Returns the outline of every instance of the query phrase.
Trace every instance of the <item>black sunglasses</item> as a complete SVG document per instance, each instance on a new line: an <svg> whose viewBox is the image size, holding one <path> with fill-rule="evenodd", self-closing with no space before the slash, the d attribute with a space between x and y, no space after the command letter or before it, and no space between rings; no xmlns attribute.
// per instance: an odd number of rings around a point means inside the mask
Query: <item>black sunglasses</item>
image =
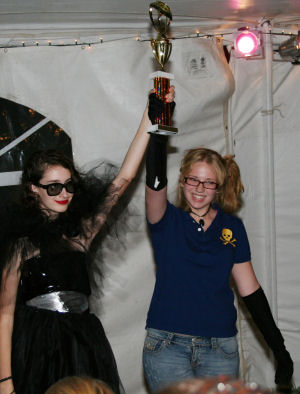
<svg viewBox="0 0 300 394"><path fill-rule="evenodd" d="M35 185L42 188L46 190L48 195L50 196L54 196L58 195L62 192L63 188L65 188L67 192L73 194L75 191L75 186L72 180L70 180L63 184L61 183L52 183L45 185L38 183Z"/></svg>

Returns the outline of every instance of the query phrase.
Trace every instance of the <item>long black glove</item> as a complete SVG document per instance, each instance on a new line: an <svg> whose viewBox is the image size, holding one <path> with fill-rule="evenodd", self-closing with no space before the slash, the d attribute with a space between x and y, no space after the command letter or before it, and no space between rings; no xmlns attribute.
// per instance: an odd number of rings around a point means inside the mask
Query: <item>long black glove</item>
<svg viewBox="0 0 300 394"><path fill-rule="evenodd" d="M156 134L151 134L148 148L146 158L146 185L153 190L158 191L164 188L167 184L167 174L166 176L167 168L167 148L168 136Z"/></svg>
<svg viewBox="0 0 300 394"><path fill-rule="evenodd" d="M253 293L247 296L243 297L243 299L254 321L261 332L266 342L273 352L277 364L275 376L275 383L281 386L287 386L291 385L291 380L293 373L293 362L288 351L286 349L284 343L284 339L273 318L268 301L262 288L260 288Z"/></svg>
<svg viewBox="0 0 300 394"><path fill-rule="evenodd" d="M146 182L147 186L153 190L159 191L167 185L167 178L166 174L167 168L167 148L168 136L157 134L151 134L148 148L146 158ZM161 114L164 110L164 105L163 101L158 98L155 93L151 93L149 97L148 116L152 123L155 124L156 120ZM175 102L170 103L171 107L171 113L173 113L175 106Z"/></svg>

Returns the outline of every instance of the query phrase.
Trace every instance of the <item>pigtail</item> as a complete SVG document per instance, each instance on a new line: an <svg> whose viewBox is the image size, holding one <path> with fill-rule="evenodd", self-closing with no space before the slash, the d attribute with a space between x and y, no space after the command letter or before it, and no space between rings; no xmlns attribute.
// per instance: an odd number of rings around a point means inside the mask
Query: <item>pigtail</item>
<svg viewBox="0 0 300 394"><path fill-rule="evenodd" d="M242 207L242 202L241 193L245 190L241 180L240 170L239 167L235 161L233 155L228 155L223 158L226 171L226 178L224 183L222 187L222 190L218 196L219 203L223 210L228 213L235 213Z"/></svg>

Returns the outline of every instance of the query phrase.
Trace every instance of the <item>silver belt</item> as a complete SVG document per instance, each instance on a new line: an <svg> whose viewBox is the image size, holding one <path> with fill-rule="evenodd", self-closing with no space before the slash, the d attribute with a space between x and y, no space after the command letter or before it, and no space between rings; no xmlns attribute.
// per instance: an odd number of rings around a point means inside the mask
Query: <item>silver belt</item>
<svg viewBox="0 0 300 394"><path fill-rule="evenodd" d="M67 312L80 313L85 312L88 308L88 297L84 294L78 292L72 291L58 291L37 296L28 301L26 301L26 305L58 312L67 313Z"/></svg>

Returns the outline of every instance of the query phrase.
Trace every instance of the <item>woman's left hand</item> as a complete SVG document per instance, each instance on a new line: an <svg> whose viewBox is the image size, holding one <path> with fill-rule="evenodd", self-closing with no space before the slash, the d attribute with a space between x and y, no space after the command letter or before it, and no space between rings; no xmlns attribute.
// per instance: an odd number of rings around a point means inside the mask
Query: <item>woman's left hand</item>
<svg viewBox="0 0 300 394"><path fill-rule="evenodd" d="M275 378L275 383L279 386L289 386L291 385L291 381L293 374L294 369L293 366L293 362L288 351L285 349L278 352L278 353L274 351L274 355L276 360L277 365L276 369Z"/></svg>
<svg viewBox="0 0 300 394"><path fill-rule="evenodd" d="M152 124L156 123L157 118L159 118L164 111L164 103L169 104L170 104L171 116L173 114L175 106L174 97L175 99L175 87L171 86L168 91L168 92L164 98L164 100L161 100L156 94L154 89L151 90L149 96L148 111L148 115L150 120Z"/></svg>

